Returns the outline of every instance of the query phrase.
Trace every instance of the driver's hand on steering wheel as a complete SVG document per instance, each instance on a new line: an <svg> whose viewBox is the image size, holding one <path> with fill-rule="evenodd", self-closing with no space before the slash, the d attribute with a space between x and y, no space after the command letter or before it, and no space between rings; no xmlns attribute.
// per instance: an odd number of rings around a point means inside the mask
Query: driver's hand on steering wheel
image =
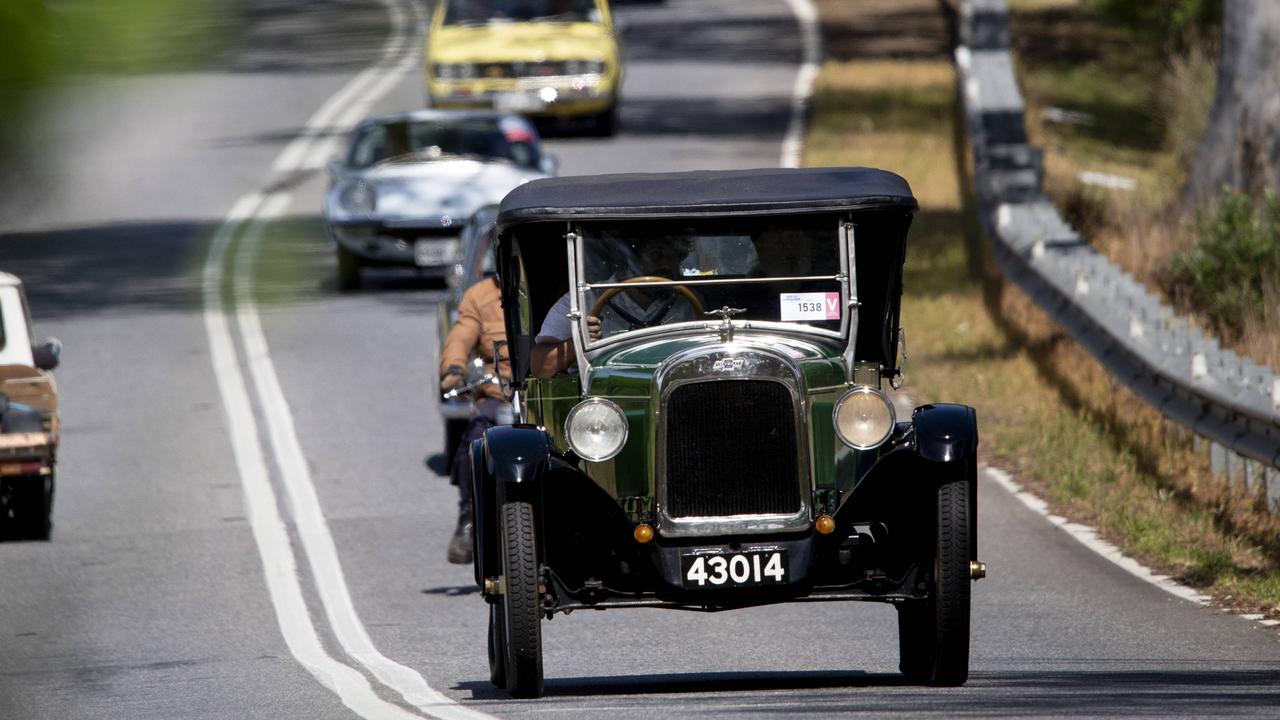
<svg viewBox="0 0 1280 720"><path fill-rule="evenodd" d="M588 315L586 319L588 339L593 342L602 339L602 325L599 317L592 315Z"/></svg>

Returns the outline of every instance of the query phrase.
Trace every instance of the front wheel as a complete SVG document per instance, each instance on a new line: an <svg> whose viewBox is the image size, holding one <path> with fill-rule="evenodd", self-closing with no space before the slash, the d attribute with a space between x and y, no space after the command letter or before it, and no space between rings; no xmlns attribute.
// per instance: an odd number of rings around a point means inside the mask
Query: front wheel
<svg viewBox="0 0 1280 720"><path fill-rule="evenodd" d="M490 681L496 687L506 689L506 662L507 646L503 624L503 620L499 603L490 604L490 611L488 635L488 652L490 672Z"/></svg>
<svg viewBox="0 0 1280 720"><path fill-rule="evenodd" d="M593 134L600 137L610 137L616 134L618 126L618 110L616 102L607 109L596 115L592 118L593 128L592 126Z"/></svg>
<svg viewBox="0 0 1280 720"><path fill-rule="evenodd" d="M532 505L526 502L508 502L501 506L501 518L504 588L499 602L506 650L505 674L506 688L512 696L528 698L539 697L543 690L543 673L540 624L541 614L539 566L536 551L535 523Z"/></svg>
<svg viewBox="0 0 1280 720"><path fill-rule="evenodd" d="M972 521L969 483L964 478L943 485L938 489L936 549L933 562L933 592L927 600L914 601L898 605L900 650L900 669L909 679L941 686L956 686L967 682L971 600L970 551Z"/></svg>
<svg viewBox="0 0 1280 720"><path fill-rule="evenodd" d="M346 291L357 290L360 285L360 274L361 262L359 257L339 244L337 248L337 285L339 290Z"/></svg>

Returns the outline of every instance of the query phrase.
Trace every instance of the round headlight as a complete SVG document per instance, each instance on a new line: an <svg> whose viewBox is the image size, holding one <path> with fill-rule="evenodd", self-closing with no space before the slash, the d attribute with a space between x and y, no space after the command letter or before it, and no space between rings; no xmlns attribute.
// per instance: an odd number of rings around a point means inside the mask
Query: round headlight
<svg viewBox="0 0 1280 720"><path fill-rule="evenodd" d="M616 404L601 398L590 398L575 406L568 414L565 425L567 440L572 450L580 457L589 461L598 462L610 459L620 452L627 440L628 426L625 415Z"/></svg>
<svg viewBox="0 0 1280 720"><path fill-rule="evenodd" d="M376 194L373 188L363 181L358 181L343 192L341 202L349 212L356 214L370 214L374 211L376 204Z"/></svg>
<svg viewBox="0 0 1280 720"><path fill-rule="evenodd" d="M455 65L444 63L435 65L435 73L438 79L445 80L452 80L456 78L458 73Z"/></svg>
<svg viewBox="0 0 1280 720"><path fill-rule="evenodd" d="M833 420L837 434L844 443L856 449L864 450L876 447L886 441L895 427L896 417L893 405L883 393L870 387L857 387L845 394L836 404L833 414Z"/></svg>

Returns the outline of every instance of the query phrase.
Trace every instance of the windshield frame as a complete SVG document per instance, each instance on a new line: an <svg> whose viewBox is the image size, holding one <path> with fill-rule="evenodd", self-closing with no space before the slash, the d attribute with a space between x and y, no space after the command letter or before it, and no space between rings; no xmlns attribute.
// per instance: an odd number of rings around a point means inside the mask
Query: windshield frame
<svg viewBox="0 0 1280 720"><path fill-rule="evenodd" d="M570 222L567 230L569 275L571 280L570 304L574 346L578 349L579 368L589 368L588 361L610 348L663 335L699 334L719 329L724 321L713 314L697 320L677 322L618 333L595 341L588 341L586 324L588 291L612 287L657 287L669 285L684 285L689 286L740 283L764 283L782 280L829 280L839 283L843 311L839 328L832 331L802 323L740 319L730 319L734 332L753 330L832 340L845 344L847 354L852 352L859 322L853 236L854 228L846 217L836 217L831 220L837 224L837 248L840 265L838 275L785 276L765 278L685 278L660 282L631 283L609 282L586 282L584 234L581 225Z"/></svg>

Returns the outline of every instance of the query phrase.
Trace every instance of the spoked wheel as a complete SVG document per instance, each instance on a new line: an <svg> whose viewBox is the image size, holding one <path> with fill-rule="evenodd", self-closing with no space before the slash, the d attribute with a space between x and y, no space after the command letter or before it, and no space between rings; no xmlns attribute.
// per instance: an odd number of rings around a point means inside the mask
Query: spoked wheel
<svg viewBox="0 0 1280 720"><path fill-rule="evenodd" d="M498 688L506 689L506 659L507 649L499 601L490 605L490 611L488 635L488 647L490 674L491 683Z"/></svg>
<svg viewBox="0 0 1280 720"><path fill-rule="evenodd" d="M968 481L961 479L940 486L937 497L937 535L933 569L933 592L928 599L904 603L898 606L900 650L900 669L910 680L944 686L960 685L967 681L970 625L971 582L969 561L972 517Z"/></svg>
<svg viewBox="0 0 1280 720"><path fill-rule="evenodd" d="M534 517L532 506L525 502L508 502L501 506L502 551L505 589L498 603L502 635L499 639L505 640L505 688L515 697L539 697L543 690L543 673L541 643L541 611Z"/></svg>

